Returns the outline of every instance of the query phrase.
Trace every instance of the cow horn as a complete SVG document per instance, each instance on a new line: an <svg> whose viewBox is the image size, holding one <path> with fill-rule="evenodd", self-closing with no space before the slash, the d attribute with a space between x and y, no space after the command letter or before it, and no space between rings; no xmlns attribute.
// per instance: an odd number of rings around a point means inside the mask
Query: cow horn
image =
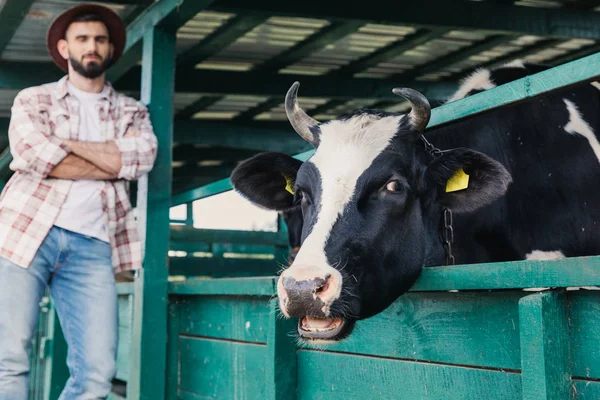
<svg viewBox="0 0 600 400"><path fill-rule="evenodd" d="M418 91L407 88L395 88L391 91L397 95L403 97L411 103L412 109L408 116L412 128L415 133L420 133L424 131L430 119L431 113L431 107L426 97Z"/></svg>
<svg viewBox="0 0 600 400"><path fill-rule="evenodd" d="M316 147L318 143L318 138L316 135L318 132L319 121L314 119L304 112L299 105L297 97L299 85L299 82L295 82L288 91L285 98L285 110L289 121L296 132L304 139Z"/></svg>

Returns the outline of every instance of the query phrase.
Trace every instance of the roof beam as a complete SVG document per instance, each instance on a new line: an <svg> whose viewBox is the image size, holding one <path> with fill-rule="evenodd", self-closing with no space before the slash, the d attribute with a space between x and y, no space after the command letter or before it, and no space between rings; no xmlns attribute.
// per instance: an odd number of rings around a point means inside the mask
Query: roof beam
<svg viewBox="0 0 600 400"><path fill-rule="evenodd" d="M295 80L302 83L301 96L337 99L373 98L378 99L399 99L391 92L392 88L400 86L410 87L421 92L431 100L444 99L452 95L457 87L454 82L438 82L406 81L364 78L340 78L332 79L326 76L317 76L278 74L252 74L251 79L247 73L239 72L206 70L180 71L176 77L176 93L194 93L212 95L255 95L271 97L280 97L283 103L285 94ZM9 89L20 90L30 86L42 84L60 79L64 74L51 63L17 62L4 62L0 71L0 89ZM141 78L141 69L137 66L114 84L117 90L134 92L139 91Z"/></svg>
<svg viewBox="0 0 600 400"><path fill-rule="evenodd" d="M366 8L363 0L349 0L342 6L334 2L326 2L319 0L307 0L299 2L283 2L279 0L255 0L251 2L240 2L236 0L217 0L211 9L230 12L252 11L299 17L314 18L357 20L367 23L417 25L435 27L451 26L455 28L470 29L477 29L510 33L571 38L581 38L600 39L600 14L582 10L523 7L507 4L487 2L432 0L421 0L418 7L407 7L404 2L389 2L385 0L371 0Z"/></svg>
<svg viewBox="0 0 600 400"><path fill-rule="evenodd" d="M253 14L246 14L238 15L234 17L214 32L177 58L177 69L183 69L194 68L194 66L222 50L253 29L263 23L269 18L265 15Z"/></svg>
<svg viewBox="0 0 600 400"><path fill-rule="evenodd" d="M289 124L239 124L215 122L208 122L200 120L183 120L175 121L174 136L174 141L181 145L199 144L257 151L274 151L292 154L310 149L311 145L306 142L298 135L294 131Z"/></svg>
<svg viewBox="0 0 600 400"><path fill-rule="evenodd" d="M418 66L404 73L394 75L390 79L411 80L427 74L439 71L444 68L495 47L503 44L514 39L515 35L501 35L490 37L465 48L458 50L435 60L422 66Z"/></svg>
<svg viewBox="0 0 600 400"><path fill-rule="evenodd" d="M582 49L571 52L553 59L547 62L549 65L555 66L563 64L586 56L600 52L600 43L598 43L593 45L582 48Z"/></svg>
<svg viewBox="0 0 600 400"><path fill-rule="evenodd" d="M270 98L255 106L241 113L233 119L236 122L240 122L252 120L256 116L264 112L268 112L268 111L282 103L283 99L279 95L275 98Z"/></svg>
<svg viewBox="0 0 600 400"><path fill-rule="evenodd" d="M420 91L430 99L442 99L451 96L456 88L456 84L451 82L431 82L405 81L364 78L344 78L334 79L324 76L317 76L282 74L252 73L251 79L247 73L239 72L205 70L181 71L176 76L176 93L204 93L214 95L236 94L280 97L282 102L286 93L295 80L302 83L301 96L313 97L338 98L381 98L398 99L390 90L400 85ZM117 89L134 91L139 89L139 72L133 69L116 84ZM0 87L2 87L2 74L0 70Z"/></svg>
<svg viewBox="0 0 600 400"><path fill-rule="evenodd" d="M109 80L115 81L136 64L141 58L141 47L139 44L146 32L156 26L160 26L165 29L175 31L182 26L199 12L206 8L214 0L161 0L153 3L148 7L131 23L127 27L127 40L123 55L107 75Z"/></svg>
<svg viewBox="0 0 600 400"><path fill-rule="evenodd" d="M293 64L308 56L314 52L322 49L327 45L343 38L349 34L356 32L365 23L361 21L335 21L323 28L306 39L286 51L262 64L255 67L252 71L276 71Z"/></svg>
<svg viewBox="0 0 600 400"><path fill-rule="evenodd" d="M565 40L557 39L546 39L525 48L491 60L480 64L471 69L454 74L446 79L457 79L460 77L465 77L476 71L477 69L484 68L492 68L527 56L557 45L563 42Z"/></svg>
<svg viewBox="0 0 600 400"><path fill-rule="evenodd" d="M14 34L25 18L34 1L35 0L6 0L3 7L0 10L0 55L2 53L14 35Z"/></svg>
<svg viewBox="0 0 600 400"><path fill-rule="evenodd" d="M439 37L450 30L443 27L429 30L427 29L420 30L404 38L374 52L337 70L330 72L329 75L350 77L356 73L364 71L370 68L399 56L408 50L412 49L431 40Z"/></svg>
<svg viewBox="0 0 600 400"><path fill-rule="evenodd" d="M207 108L216 103L224 98L224 96L220 96L203 96L199 99L178 112L177 111L176 118L181 119L188 119L193 117L197 113Z"/></svg>

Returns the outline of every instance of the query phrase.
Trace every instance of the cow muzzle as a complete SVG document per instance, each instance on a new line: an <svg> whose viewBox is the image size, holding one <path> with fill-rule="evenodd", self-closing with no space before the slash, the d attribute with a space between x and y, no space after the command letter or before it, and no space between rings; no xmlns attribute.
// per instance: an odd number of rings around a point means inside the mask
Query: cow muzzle
<svg viewBox="0 0 600 400"><path fill-rule="evenodd" d="M345 326L345 319L341 316L332 315L331 306L340 297L342 282L342 278L338 271L332 269L328 271L310 267L291 267L282 274L278 282L278 293L280 309L287 318L299 318L298 325L298 331L301 337L307 339L320 339L325 340L338 336Z"/></svg>

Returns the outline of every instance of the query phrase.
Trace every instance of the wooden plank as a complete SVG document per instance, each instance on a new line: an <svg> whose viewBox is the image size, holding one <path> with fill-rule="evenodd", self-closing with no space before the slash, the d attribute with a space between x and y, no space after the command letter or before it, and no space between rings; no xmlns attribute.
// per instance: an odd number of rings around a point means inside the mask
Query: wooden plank
<svg viewBox="0 0 600 400"><path fill-rule="evenodd" d="M230 399L234 400L243 399L252 399L263 400L265 395L266 351L266 345L247 344L236 342L180 337L180 389L179 397L187 398L181 394L187 394L189 398Z"/></svg>
<svg viewBox="0 0 600 400"><path fill-rule="evenodd" d="M117 290L117 294L120 296L128 295L133 294L134 289L133 287L133 283L118 283L116 284Z"/></svg>
<svg viewBox="0 0 600 400"><path fill-rule="evenodd" d="M600 346L598 346L598 328L600 325L600 291L585 291L568 292L571 344L571 351L573 366L573 376L584 378L600 379Z"/></svg>
<svg viewBox="0 0 600 400"><path fill-rule="evenodd" d="M272 277L260 277L256 278L231 278L190 280L181 282L170 282L169 287L169 294L180 295L237 295L260 296L272 296L275 292L276 278Z"/></svg>
<svg viewBox="0 0 600 400"><path fill-rule="evenodd" d="M166 400L177 400L178 398L177 394L179 387L179 355L180 351L179 346L179 336L180 316L178 304L176 301L170 301L168 309L168 325L167 348L166 390Z"/></svg>
<svg viewBox="0 0 600 400"><path fill-rule="evenodd" d="M435 267L425 268L421 276L411 290L418 291L461 290L551 287L600 286L600 256L590 257L567 258L559 260L541 261L520 261L484 264L475 264L446 267Z"/></svg>
<svg viewBox="0 0 600 400"><path fill-rule="evenodd" d="M518 301L525 293L515 292L475 293L409 293L400 297L389 307L379 314L365 320L358 321L352 334L346 339L336 344L326 345L328 351L358 354L450 364L516 370L520 369ZM372 340L375 332L378 340Z"/></svg>
<svg viewBox="0 0 600 400"><path fill-rule="evenodd" d="M271 245L288 246L288 236L284 233L264 231L244 231L228 230L206 229L197 229L187 226L170 226L170 236L171 240L182 242L200 242L237 244L254 245Z"/></svg>
<svg viewBox="0 0 600 400"><path fill-rule="evenodd" d="M131 343L131 332L130 327L124 326L119 326L118 332L118 336L119 340L117 350L117 369L116 378L123 381L128 381L130 373Z"/></svg>
<svg viewBox="0 0 600 400"><path fill-rule="evenodd" d="M128 383L128 398L165 399L165 383L167 328L167 304L168 272L167 265L169 234L169 215L172 174L173 111L172 107L176 48L176 36L174 31L168 32L162 29L154 28L144 36L144 61L141 100L148 106L154 130L158 140L158 152L156 162L148 177L138 181L138 224L145 254L143 268L135 280L134 289L134 315L130 379Z"/></svg>
<svg viewBox="0 0 600 400"><path fill-rule="evenodd" d="M295 400L297 397L296 393L297 389L297 357L296 342L292 334L296 332L296 320L288 320L280 318L277 299L271 299L269 303L267 352L266 361L266 378L265 382L266 390L266 398L272 400Z"/></svg>
<svg viewBox="0 0 600 400"><path fill-rule="evenodd" d="M553 399L558 400L571 398L571 371L569 355L568 319L564 293L557 292L543 292L523 297L519 302L519 321L521 340L522 386L523 400Z"/></svg>
<svg viewBox="0 0 600 400"><path fill-rule="evenodd" d="M0 10L0 55L1 55L26 16L34 1L35 0L6 0Z"/></svg>
<svg viewBox="0 0 600 400"><path fill-rule="evenodd" d="M176 120L175 125L175 141L179 144L187 145L192 144L201 144L205 145L256 151L277 151L291 154L311 148L311 145L304 141L300 136L296 134L287 122L279 123L261 123L255 122L242 124L230 122L214 122L198 120Z"/></svg>
<svg viewBox="0 0 600 400"><path fill-rule="evenodd" d="M242 297L220 296L194 296L190 297L178 298L176 302L177 312L180 318L178 333L188 336L196 336L256 343L267 343L267 337L269 330L271 314L267 297L246 296Z"/></svg>
<svg viewBox="0 0 600 400"><path fill-rule="evenodd" d="M596 400L600 399L600 382L596 381L578 380L573 380L573 391L574 395L573 398L579 400Z"/></svg>
<svg viewBox="0 0 600 400"><path fill-rule="evenodd" d="M211 252L211 243L195 243L175 241L170 241L169 245L169 249L175 251L184 251L189 254L195 252Z"/></svg>
<svg viewBox="0 0 600 400"><path fill-rule="evenodd" d="M281 268L279 263L273 259L264 260L260 259L244 259L213 257L171 257L169 264L169 274L172 276L199 276L216 278L231 277L245 277L268 276L274 276Z"/></svg>
<svg viewBox="0 0 600 400"><path fill-rule="evenodd" d="M521 388L520 375L516 373L413 362L313 351L298 351L298 399L303 400L326 400L368 399L429 400L464 399L513 400L521 399Z"/></svg>

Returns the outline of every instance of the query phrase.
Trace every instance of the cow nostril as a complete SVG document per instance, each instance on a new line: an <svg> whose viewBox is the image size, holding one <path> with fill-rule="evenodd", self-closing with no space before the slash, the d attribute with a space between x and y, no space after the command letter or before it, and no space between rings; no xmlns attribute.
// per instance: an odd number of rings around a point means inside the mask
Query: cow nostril
<svg viewBox="0 0 600 400"><path fill-rule="evenodd" d="M330 286L331 276L331 274L326 274L324 280L323 279L323 284L318 287L315 292L317 295L321 294L326 293Z"/></svg>

